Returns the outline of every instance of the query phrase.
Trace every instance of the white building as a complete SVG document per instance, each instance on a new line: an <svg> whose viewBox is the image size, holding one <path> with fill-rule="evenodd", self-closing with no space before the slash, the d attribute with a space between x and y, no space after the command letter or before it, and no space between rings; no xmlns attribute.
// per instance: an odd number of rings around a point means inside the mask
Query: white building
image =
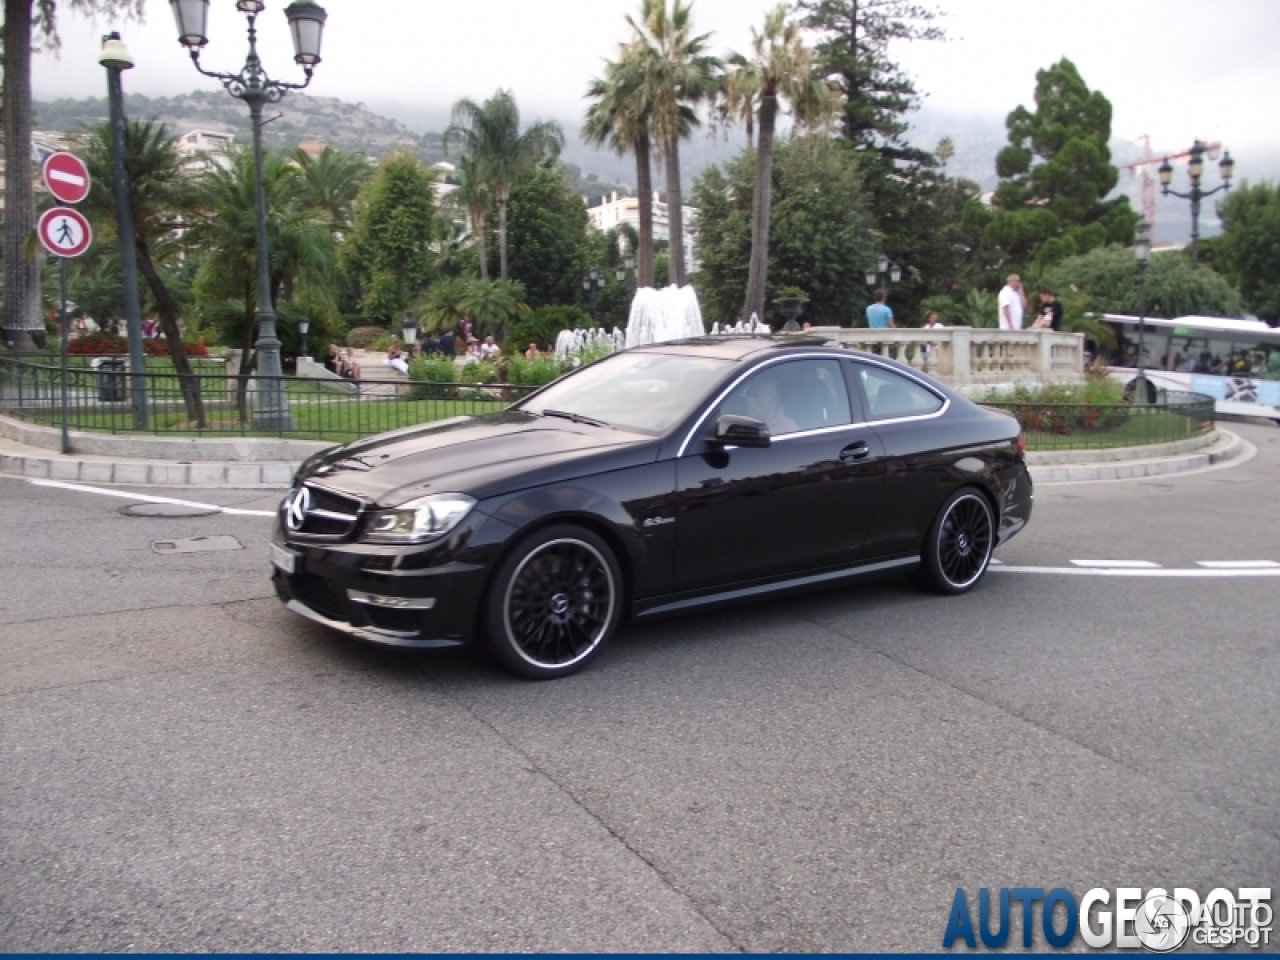
<svg viewBox="0 0 1280 960"><path fill-rule="evenodd" d="M228 152L234 142L234 135L230 133L195 129L183 134L178 138L177 147L179 153L184 159L184 169L192 173L204 172L216 165L226 169L230 167Z"/></svg>
<svg viewBox="0 0 1280 960"><path fill-rule="evenodd" d="M639 198L631 196L620 196L613 191L602 203L588 208L590 222L597 229L604 232L625 224L639 231ZM698 210L687 205L682 207L684 231L683 241L687 273L695 273L701 264L697 258L695 241ZM670 241L667 203L655 191L653 205L653 224L654 240Z"/></svg>

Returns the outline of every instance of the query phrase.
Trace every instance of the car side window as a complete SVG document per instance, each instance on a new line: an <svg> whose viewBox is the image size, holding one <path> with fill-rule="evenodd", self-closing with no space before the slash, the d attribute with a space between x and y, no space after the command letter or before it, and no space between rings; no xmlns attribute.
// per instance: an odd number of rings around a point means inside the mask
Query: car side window
<svg viewBox="0 0 1280 960"><path fill-rule="evenodd" d="M863 364L858 364L859 377L869 408L869 421L925 415L936 412L943 406L943 400L936 394L917 383L892 371Z"/></svg>
<svg viewBox="0 0 1280 960"><path fill-rule="evenodd" d="M852 420L848 393L838 360L806 359L772 364L750 376L736 387L721 404L719 412L745 415L764 421L774 437L798 432L850 424Z"/></svg>

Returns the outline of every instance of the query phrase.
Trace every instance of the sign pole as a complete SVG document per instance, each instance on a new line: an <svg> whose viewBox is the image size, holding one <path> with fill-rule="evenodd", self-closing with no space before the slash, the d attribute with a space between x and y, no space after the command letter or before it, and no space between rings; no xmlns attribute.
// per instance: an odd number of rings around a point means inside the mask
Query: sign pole
<svg viewBox="0 0 1280 960"><path fill-rule="evenodd" d="M63 257L60 261L60 290L61 296L60 325L61 401L61 453L66 454L71 453L68 425L68 351L69 327L67 305L67 260Z"/></svg>

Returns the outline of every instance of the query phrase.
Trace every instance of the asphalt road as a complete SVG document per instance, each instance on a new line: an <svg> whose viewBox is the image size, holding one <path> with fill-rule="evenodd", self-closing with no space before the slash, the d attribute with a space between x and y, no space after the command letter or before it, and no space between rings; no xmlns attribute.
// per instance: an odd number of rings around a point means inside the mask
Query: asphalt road
<svg viewBox="0 0 1280 960"><path fill-rule="evenodd" d="M553 684L518 681L461 652L411 656L363 648L283 611L267 583L268 519L248 514L156 519L122 515L132 501L0 478L0 951L938 950L956 887L1069 887L1280 887L1280 775L1274 758L1280 725L1280 577L1193 574L1205 562L1280 561L1280 429L1237 425L1260 452L1249 462L1176 479L1039 487L1033 525L997 554L1003 563L967 598L936 598L899 579L626 629L587 672ZM252 511L272 509L278 493L180 490L164 494ZM152 542L198 536L233 536L244 549L164 556ZM1120 577L1073 561L1130 561L1159 565Z"/></svg>

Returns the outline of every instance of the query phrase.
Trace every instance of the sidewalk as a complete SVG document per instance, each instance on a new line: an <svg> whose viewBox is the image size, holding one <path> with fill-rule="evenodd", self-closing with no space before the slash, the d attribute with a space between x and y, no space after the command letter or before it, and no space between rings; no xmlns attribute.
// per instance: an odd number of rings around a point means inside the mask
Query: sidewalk
<svg viewBox="0 0 1280 960"><path fill-rule="evenodd" d="M302 459L330 444L312 441L279 441L268 438L176 439L72 434L72 442L99 452L63 454L56 452L60 433L0 416L0 475L97 484L210 487L287 487ZM1221 426L1208 437L1166 445L1107 450L1030 453L1027 457L1033 480L1038 483L1106 481L1176 474L1228 462L1253 450L1253 446Z"/></svg>

